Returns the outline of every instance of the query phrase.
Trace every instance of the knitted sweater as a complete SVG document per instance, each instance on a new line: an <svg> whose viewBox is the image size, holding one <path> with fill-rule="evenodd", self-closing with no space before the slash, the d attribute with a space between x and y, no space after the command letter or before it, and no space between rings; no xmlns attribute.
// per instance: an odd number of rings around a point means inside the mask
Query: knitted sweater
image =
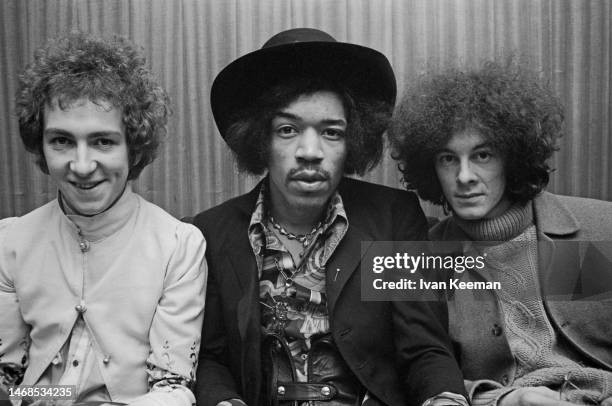
<svg viewBox="0 0 612 406"><path fill-rule="evenodd" d="M580 404L592 399L603 399L612 395L612 373L598 369L582 367L578 362L580 358L561 342L547 317L540 294L538 271L537 233L533 221L532 205L514 205L499 217L474 221L453 218L457 225L475 241L500 241L495 244L476 244L476 249L484 253L486 258L486 268L478 272L485 280L500 281L502 289L495 292L505 336L516 363L516 372L513 381L509 381L507 385L495 384L488 380L476 385L472 393L473 405L495 405L503 395L517 387L546 386L557 391L563 386L564 399ZM562 385L567 378L573 385Z"/></svg>

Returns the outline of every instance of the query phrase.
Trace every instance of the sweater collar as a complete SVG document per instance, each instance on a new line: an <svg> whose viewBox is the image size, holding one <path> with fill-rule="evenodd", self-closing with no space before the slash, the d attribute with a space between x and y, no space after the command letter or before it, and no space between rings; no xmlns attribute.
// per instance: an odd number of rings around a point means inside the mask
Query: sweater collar
<svg viewBox="0 0 612 406"><path fill-rule="evenodd" d="M454 215L454 219L457 225L472 239L476 241L506 241L515 237L524 231L529 225L533 223L533 210L531 204L524 205L515 203L501 215L494 218L475 220L464 220Z"/></svg>
<svg viewBox="0 0 612 406"><path fill-rule="evenodd" d="M71 222L76 227L79 234L87 240L93 242L101 240L113 234L127 223L135 215L139 205L139 201L136 194L132 190L129 182L121 196L110 208L99 214L92 216L86 216L75 214L64 214L65 218ZM57 198L60 200L61 196Z"/></svg>

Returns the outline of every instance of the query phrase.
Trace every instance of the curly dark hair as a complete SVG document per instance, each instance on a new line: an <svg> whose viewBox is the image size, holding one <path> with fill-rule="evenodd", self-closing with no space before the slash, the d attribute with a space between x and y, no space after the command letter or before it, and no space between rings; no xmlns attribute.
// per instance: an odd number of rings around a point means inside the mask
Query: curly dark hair
<svg viewBox="0 0 612 406"><path fill-rule="evenodd" d="M347 156L344 167L344 173L362 175L376 166L382 157L383 145L382 135L388 126L392 112L392 106L387 103L363 99L352 94L348 89L318 77L295 77L288 81L281 82L263 93L247 106L238 110L231 121L232 123L228 128L225 139L235 155L239 169L255 175L262 175L267 170L270 147L270 124L276 113L301 96L312 94L319 91L330 91L339 95L343 103L347 120L346 138L347 148Z"/></svg>
<svg viewBox="0 0 612 406"><path fill-rule="evenodd" d="M448 70L440 74L426 73L407 90L396 111L388 132L392 147L392 157L399 161L398 167L402 173L405 186L417 192L421 198L439 205L445 205L445 199L435 170L434 161L436 155L449 141L453 134L471 128L478 130L503 158L506 176L506 194L511 201L524 203L532 199L547 185L551 169L547 161L556 149L557 139L562 135L563 107L548 85L540 80L535 72L515 60L504 63L485 62L480 69L470 71Z"/></svg>
<svg viewBox="0 0 612 406"><path fill-rule="evenodd" d="M95 103L103 101L122 111L130 162L129 180L137 178L143 169L154 160L159 146L166 134L166 126L170 110L168 96L146 67L142 51L125 38L117 36L106 39L95 38L81 32L74 32L65 36L50 40L46 45L36 51L34 60L19 77L20 84L16 97L16 113L18 117L20 134L26 149L37 156L37 162L42 172L49 174L42 148L44 109L56 102L60 109L66 109L83 98Z"/></svg>

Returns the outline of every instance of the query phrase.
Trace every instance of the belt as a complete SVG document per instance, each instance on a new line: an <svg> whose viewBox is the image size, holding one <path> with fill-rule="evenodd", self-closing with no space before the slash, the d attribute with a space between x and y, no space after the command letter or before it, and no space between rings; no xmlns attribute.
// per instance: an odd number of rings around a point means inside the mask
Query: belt
<svg viewBox="0 0 612 406"><path fill-rule="evenodd" d="M278 401L294 400L301 401L328 401L334 398L338 392L335 386L330 383L314 383L277 382L277 397Z"/></svg>
<svg viewBox="0 0 612 406"><path fill-rule="evenodd" d="M284 337L274 334L264 336L262 347L262 356L264 395L263 404L267 406L287 406L291 404L296 406L301 402L308 402L312 406L354 406L360 404L360 400L365 390L343 359L330 334L311 338L311 345L308 358L308 382L297 382L295 366L291 352Z"/></svg>

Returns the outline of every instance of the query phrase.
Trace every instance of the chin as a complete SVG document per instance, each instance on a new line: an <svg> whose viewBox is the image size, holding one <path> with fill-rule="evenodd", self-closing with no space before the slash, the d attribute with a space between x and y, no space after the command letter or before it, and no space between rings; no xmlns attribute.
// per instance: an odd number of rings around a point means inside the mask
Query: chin
<svg viewBox="0 0 612 406"><path fill-rule="evenodd" d="M294 207L299 209L306 210L320 209L325 206L329 197L327 196L296 196L291 202Z"/></svg>
<svg viewBox="0 0 612 406"><path fill-rule="evenodd" d="M470 209L470 210L461 209L459 210L454 211L455 215L464 220L472 220L470 221L478 220L482 219L484 217L486 213L484 213L480 210L474 210Z"/></svg>
<svg viewBox="0 0 612 406"><path fill-rule="evenodd" d="M72 210L77 214L88 216L93 216L98 214L106 210L108 206L106 202L102 203L98 202L93 204L91 203L73 203L68 200L66 202L71 210Z"/></svg>

